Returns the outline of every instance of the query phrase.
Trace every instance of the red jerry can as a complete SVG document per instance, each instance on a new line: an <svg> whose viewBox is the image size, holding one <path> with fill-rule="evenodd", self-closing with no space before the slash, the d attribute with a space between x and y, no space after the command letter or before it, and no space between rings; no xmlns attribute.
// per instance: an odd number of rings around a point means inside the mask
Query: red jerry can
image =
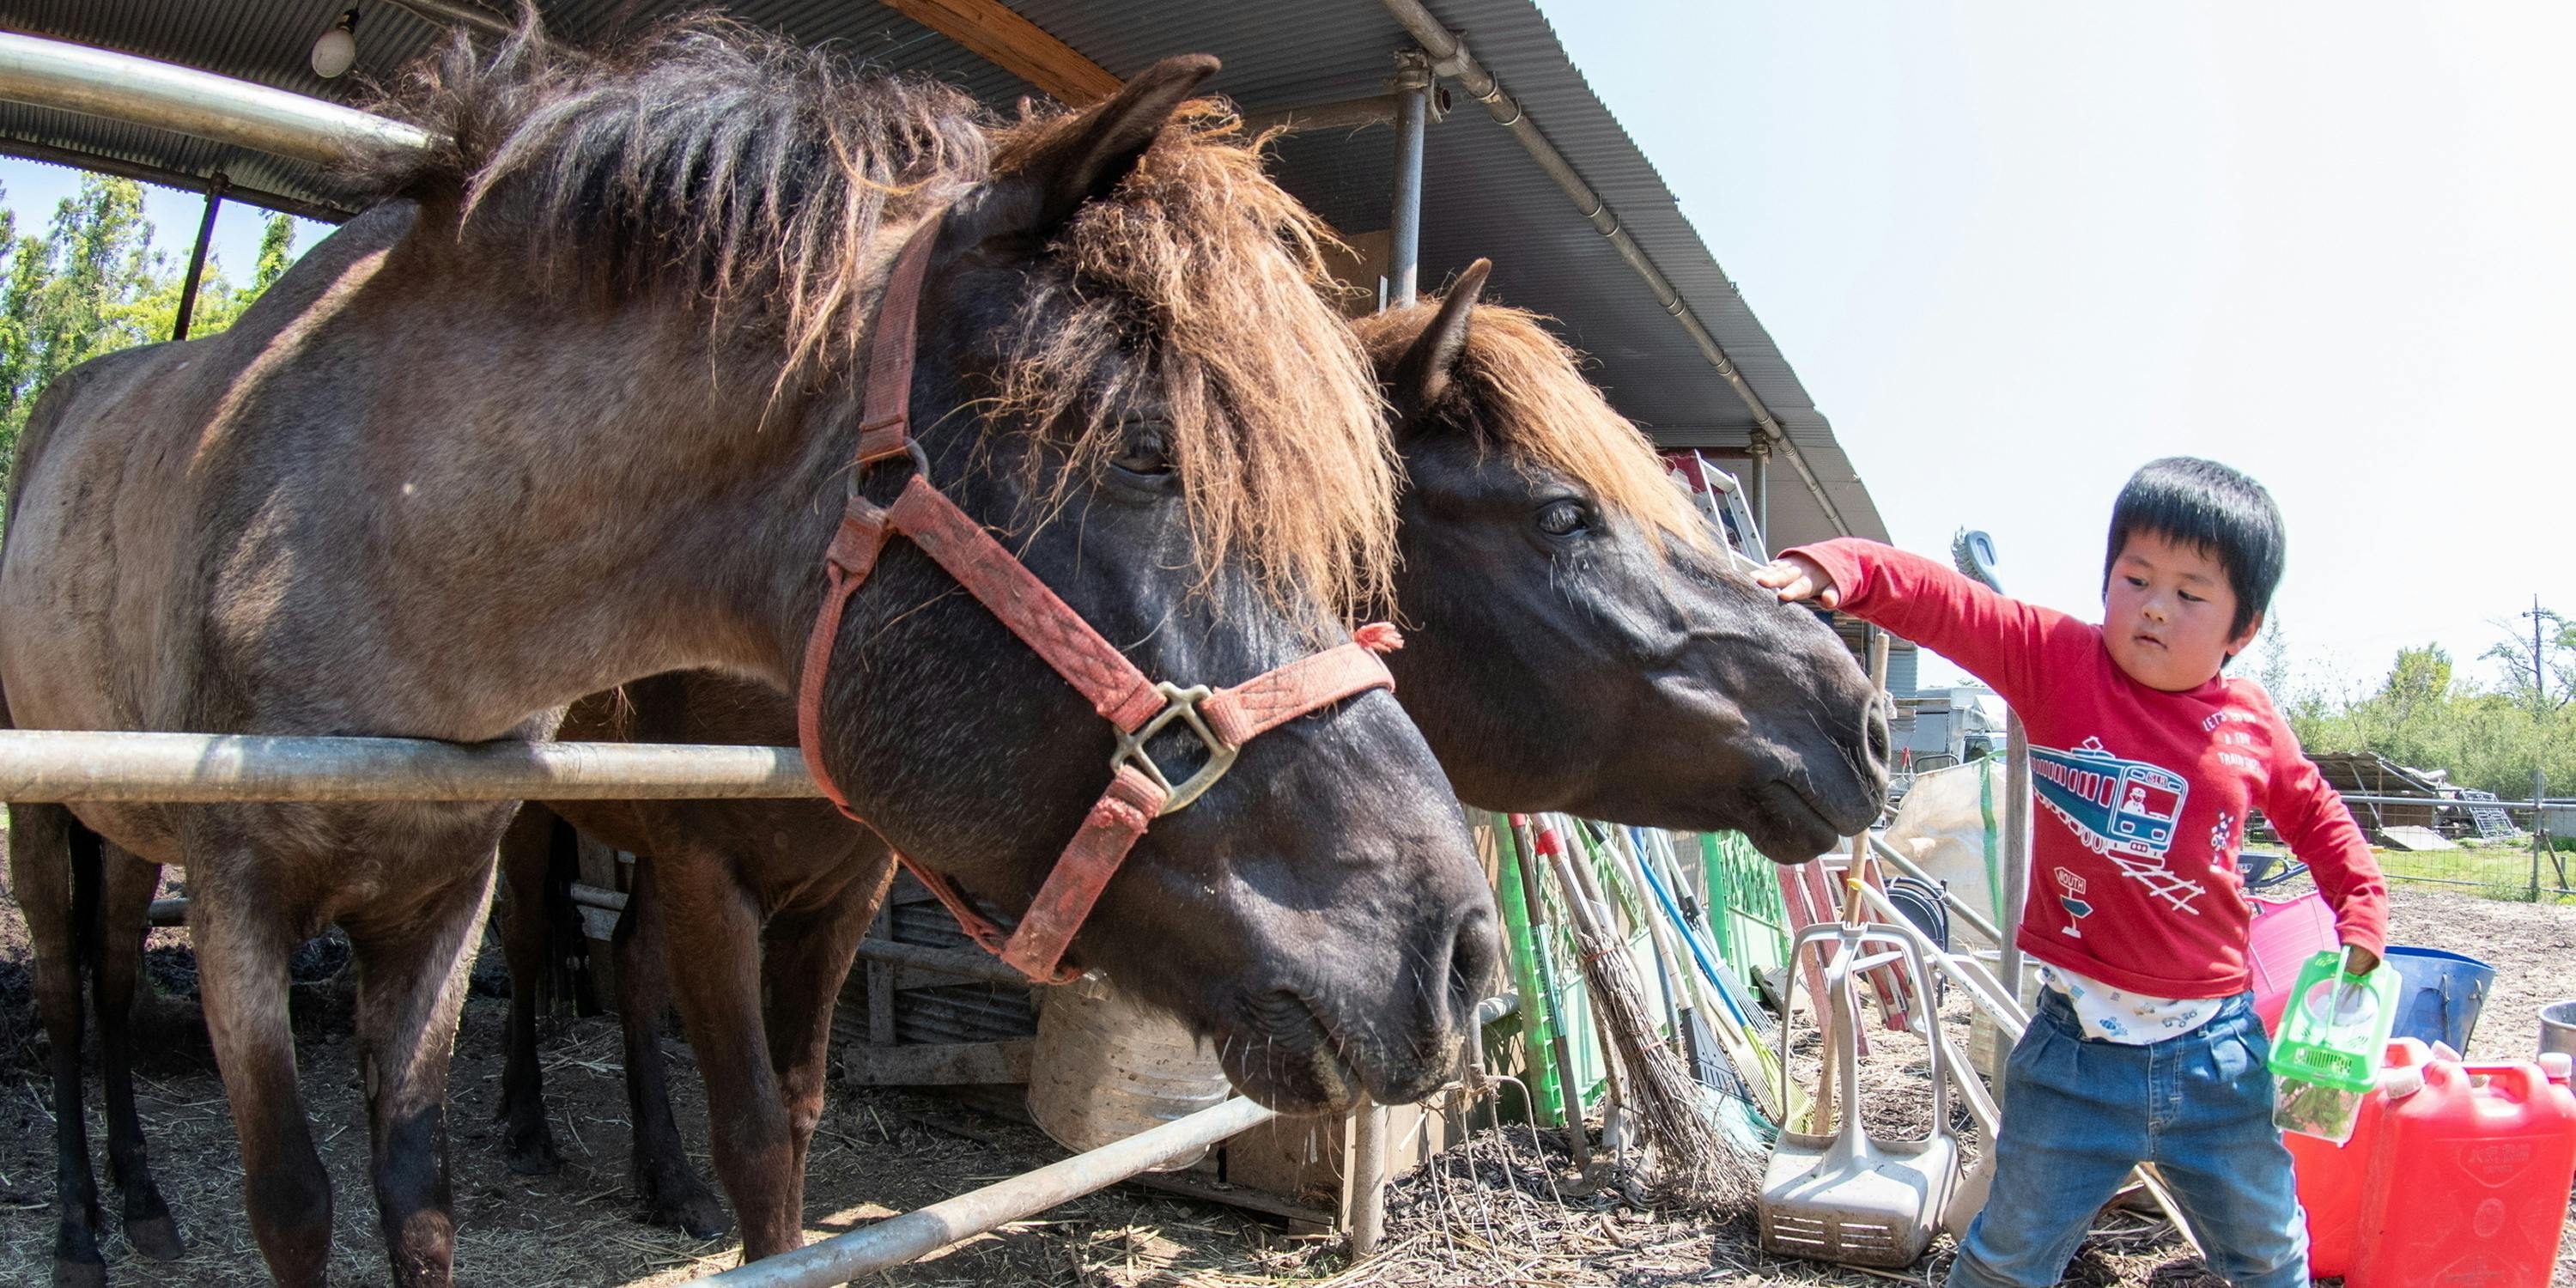
<svg viewBox="0 0 2576 1288"><path fill-rule="evenodd" d="M2347 1288L2547 1288L2569 1202L2569 1176L2576 1167L2576 1093L2552 1082L2534 1062L2467 1064L2436 1060L2425 1067L2424 1089L2384 1109Z"/></svg>
<svg viewBox="0 0 2576 1288"><path fill-rule="evenodd" d="M2298 1198L2303 1208L2310 1239L2309 1267L2312 1277L2329 1278L2346 1274L2351 1266L2376 1144L2388 1105L2420 1089L2429 1053L2423 1041L2400 1037L2387 1043L2378 1081L2379 1087L2364 1099L2350 1139L2341 1145L2303 1133L2285 1132L2282 1137L2293 1158Z"/></svg>

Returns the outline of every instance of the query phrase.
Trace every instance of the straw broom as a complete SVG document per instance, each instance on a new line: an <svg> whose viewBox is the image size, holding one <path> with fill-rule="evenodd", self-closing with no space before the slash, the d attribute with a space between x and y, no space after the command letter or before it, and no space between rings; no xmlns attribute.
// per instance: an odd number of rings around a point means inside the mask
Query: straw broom
<svg viewBox="0 0 2576 1288"><path fill-rule="evenodd" d="M1550 828L1540 831L1540 849L1550 862L1565 896L1590 997L1613 1040L1614 1056L1629 1072L1630 1108L1657 1158L1656 1187L1675 1201L1694 1207L1740 1211L1749 1207L1760 1191L1753 1165L1728 1146L1703 1111L1698 1086L1678 1055L1655 1035L1651 1016L1626 946L1608 926L1608 911L1588 896L1563 843Z"/></svg>

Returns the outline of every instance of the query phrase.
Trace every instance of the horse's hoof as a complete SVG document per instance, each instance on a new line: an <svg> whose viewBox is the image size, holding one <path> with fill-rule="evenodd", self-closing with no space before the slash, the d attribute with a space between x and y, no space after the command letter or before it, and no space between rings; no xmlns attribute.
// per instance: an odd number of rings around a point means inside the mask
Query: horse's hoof
<svg viewBox="0 0 2576 1288"><path fill-rule="evenodd" d="M514 1138L505 1141L505 1163L511 1172L522 1175L552 1175L562 1168L562 1159L549 1133L541 1130L532 1134L532 1138L523 1140Z"/></svg>
<svg viewBox="0 0 2576 1288"><path fill-rule="evenodd" d="M53 1264L52 1288L104 1288L107 1280L103 1261L89 1261L57 1258Z"/></svg>
<svg viewBox="0 0 2576 1288"><path fill-rule="evenodd" d="M700 1194L695 1199L656 1215L657 1223L677 1228L697 1239L710 1240L724 1236L732 1229L732 1223L722 1204L711 1195Z"/></svg>
<svg viewBox="0 0 2576 1288"><path fill-rule="evenodd" d="M128 1219L123 1226L128 1242L142 1255L157 1261L175 1261L185 1256L185 1245L172 1216L165 1212L149 1217Z"/></svg>
<svg viewBox="0 0 2576 1288"><path fill-rule="evenodd" d="M647 1196L648 1220L651 1224L677 1229L697 1239L704 1240L720 1237L731 1231L732 1223L724 1205L712 1194L701 1188L673 1199L665 1199L657 1195Z"/></svg>

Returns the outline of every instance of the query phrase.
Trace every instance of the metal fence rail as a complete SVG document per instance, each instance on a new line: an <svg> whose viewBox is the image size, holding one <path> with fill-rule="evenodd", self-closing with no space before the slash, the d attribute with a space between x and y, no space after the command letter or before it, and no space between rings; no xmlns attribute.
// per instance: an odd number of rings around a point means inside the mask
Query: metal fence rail
<svg viewBox="0 0 2576 1288"><path fill-rule="evenodd" d="M1239 1097L1108 1145L920 1209L698 1281L727 1288L811 1288L838 1284L919 1258L951 1244L1112 1185L1146 1169L1223 1140L1271 1119L1275 1112Z"/></svg>
<svg viewBox="0 0 2576 1288"><path fill-rule="evenodd" d="M0 730L0 800L23 802L419 801L734 798L812 798L820 795L796 748L746 746L504 741L470 744L413 739Z"/></svg>

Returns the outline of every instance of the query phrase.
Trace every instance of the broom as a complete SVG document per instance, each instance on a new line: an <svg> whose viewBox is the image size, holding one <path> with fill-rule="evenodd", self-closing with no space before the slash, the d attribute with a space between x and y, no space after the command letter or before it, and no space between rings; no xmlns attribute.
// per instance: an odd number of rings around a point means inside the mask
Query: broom
<svg viewBox="0 0 2576 1288"><path fill-rule="evenodd" d="M1623 1158L1634 1131L1628 1109L1626 1064L1618 1058L1619 1042L1613 1035L1607 1012L1600 1005L1586 1005L1585 1010L1593 1027L1595 1046L1602 1058L1602 1143L1614 1158ZM1538 819L1538 853L1550 863L1551 869L1561 880L1573 876L1566 921L1568 937L1575 937L1574 907L1578 902L1588 909L1605 908L1600 892L1591 885L1585 866L1576 862L1562 830L1550 815ZM1585 951L1577 937L1575 951L1579 958ZM1607 918L1596 913L1596 921Z"/></svg>
<svg viewBox="0 0 2576 1288"><path fill-rule="evenodd" d="M1692 1207L1744 1210L1760 1192L1754 1164L1727 1144L1703 1109L1698 1085L1673 1049L1658 1039L1626 946L1606 924L1607 910L1588 897L1563 844L1548 845L1553 828L1541 832L1540 851L1550 860L1565 896L1590 997L1614 1043L1616 1057L1629 1071L1630 1110L1656 1155L1658 1187L1671 1198Z"/></svg>

